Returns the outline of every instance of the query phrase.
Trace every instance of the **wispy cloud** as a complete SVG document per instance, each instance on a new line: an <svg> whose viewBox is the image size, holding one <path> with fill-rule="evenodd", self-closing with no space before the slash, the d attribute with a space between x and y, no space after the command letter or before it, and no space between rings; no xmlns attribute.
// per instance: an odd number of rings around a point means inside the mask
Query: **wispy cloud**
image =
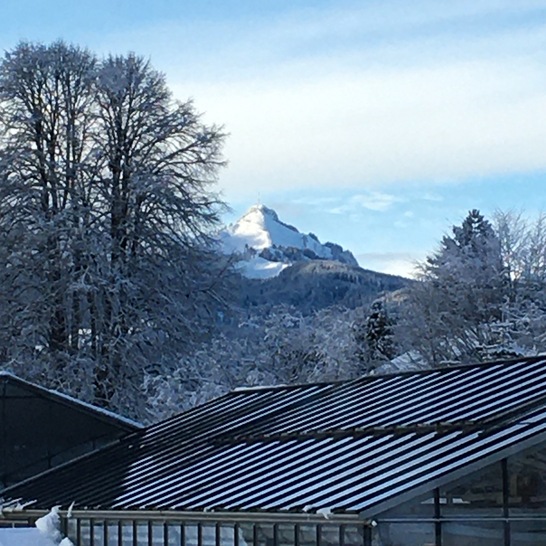
<svg viewBox="0 0 546 546"><path fill-rule="evenodd" d="M379 212L383 212L391 208L394 203L401 201L400 198L388 193L376 191L367 191L367 192L354 195L344 200L341 203L334 207L327 209L330 214L353 214L361 212L364 209Z"/></svg>
<svg viewBox="0 0 546 546"><path fill-rule="evenodd" d="M446 3L435 0L387 0L319 2L278 2L279 9L271 9L273 2L255 2L244 15L237 2L227 2L240 9L186 9L183 1L175 8L151 10L152 2L147 0L149 17L120 26L82 30L77 24L66 29L68 39L77 32L84 35L86 45L104 52L133 50L151 57L154 65L167 72L169 83L180 100L193 96L206 121L224 124L230 135L224 152L230 163L220 180L228 201L257 195L262 187L280 191L342 188L394 192L390 188L435 182L441 184L505 173L522 173L546 170L546 125L540 114L546 111L546 61L544 55L546 8L544 0L454 0Z"/></svg>
<svg viewBox="0 0 546 546"><path fill-rule="evenodd" d="M462 219L469 208L493 206L493 201L512 204L513 192L501 191L509 179L511 188L519 178L528 181L524 198L530 207L544 207L542 172L546 172L546 122L546 56L546 0L414 0L376 0L296 1L283 0L202 2L143 0L137 2L97 0L83 11L78 3L60 0L54 10L33 0L22 0L4 5L0 22L0 45L5 51L22 38L47 41L63 37L102 53L135 51L151 59L154 66L165 72L176 97L183 100L191 96L206 122L224 124L230 135L224 152L230 166L219 177L225 200L242 209L261 199L303 231L314 231L322 240L333 239L354 251L380 251L360 255L362 266L408 275L414 255L385 251L432 247L445 229Z"/></svg>
<svg viewBox="0 0 546 546"><path fill-rule="evenodd" d="M359 253L356 257L361 267L368 269L381 271L395 275L399 275L411 278L415 272L416 265L419 261L423 260L424 256L415 253L403 252L370 252L366 253Z"/></svg>

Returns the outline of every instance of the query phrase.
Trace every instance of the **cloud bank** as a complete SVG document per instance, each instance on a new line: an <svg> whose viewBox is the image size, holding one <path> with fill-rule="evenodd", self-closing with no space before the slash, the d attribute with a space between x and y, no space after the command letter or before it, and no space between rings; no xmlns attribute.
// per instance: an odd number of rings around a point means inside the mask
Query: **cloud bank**
<svg viewBox="0 0 546 546"><path fill-rule="evenodd" d="M207 119L223 122L231 135L225 152L231 164L221 179L228 193L241 196L257 185L281 191L298 188L372 188L434 181L440 184L475 177L546 170L544 146L546 139L546 61L542 45L546 37L546 25L536 23L537 2L519 3L517 18L508 2L455 2L455 7L440 10L428 2L429 10L416 4L405 14L399 2L386 2L363 9L318 12L304 20L288 17L238 37L220 56L223 63L216 73L209 59L209 71L181 84L172 79L178 95L191 88L199 106L207 112Z"/></svg>

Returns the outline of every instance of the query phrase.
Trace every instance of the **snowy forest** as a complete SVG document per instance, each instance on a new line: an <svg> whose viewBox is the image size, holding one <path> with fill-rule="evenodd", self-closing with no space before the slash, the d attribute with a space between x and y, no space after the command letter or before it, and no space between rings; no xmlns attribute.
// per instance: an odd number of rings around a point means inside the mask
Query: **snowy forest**
<svg viewBox="0 0 546 546"><path fill-rule="evenodd" d="M257 291L232 266L232 259L219 253L214 239L227 206L214 188L225 161L221 151L225 136L222 128L205 124L191 102L175 102L163 75L137 55L99 57L84 49L60 42L49 45L22 43L5 55L0 66L0 215L0 366L23 378L149 423L240 386L349 379L368 374L537 354L546 350L546 215L531 220L521 213L499 211L488 219L475 209L441 238L438 248L416 267L415 280L406 280L399 289L370 291L370 286L352 285L349 298L323 298L324 304L313 306L274 300L249 303L249 293ZM339 287L339 277L320 286L326 294ZM264 291L272 280L262 280L259 290Z"/></svg>

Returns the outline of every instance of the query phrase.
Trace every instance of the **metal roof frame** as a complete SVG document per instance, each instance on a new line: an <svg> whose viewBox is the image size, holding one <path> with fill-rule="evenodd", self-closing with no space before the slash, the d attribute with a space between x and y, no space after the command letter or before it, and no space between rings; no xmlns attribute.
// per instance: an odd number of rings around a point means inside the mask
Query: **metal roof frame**
<svg viewBox="0 0 546 546"><path fill-rule="evenodd" d="M234 513L301 513L305 507L330 508L338 512L366 518L527 448L546 441L546 356L499 362L451 367L443 369L365 377L354 381L238 390L115 442L92 453L5 490L6 499L34 501L33 506L43 508L60 503L68 506L75 499L78 509L114 511L156 511Z"/></svg>

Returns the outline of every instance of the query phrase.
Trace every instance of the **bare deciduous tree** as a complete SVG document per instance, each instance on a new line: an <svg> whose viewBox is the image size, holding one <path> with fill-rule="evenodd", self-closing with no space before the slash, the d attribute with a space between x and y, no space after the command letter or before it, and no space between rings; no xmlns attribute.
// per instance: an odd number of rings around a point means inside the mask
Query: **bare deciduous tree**
<svg viewBox="0 0 546 546"><path fill-rule="evenodd" d="M28 377L49 376L49 383L75 390L102 405L128 408L134 401L144 368L160 367L177 360L205 324L202 319L222 266L209 248L208 232L217 225L223 204L211 188L222 163L221 150L224 136L220 128L203 125L191 102L181 103L174 101L163 76L135 54L100 60L85 50L59 42L48 46L22 43L6 55L0 67L1 148L0 227L5 261L0 280L1 352L8 366Z"/></svg>

